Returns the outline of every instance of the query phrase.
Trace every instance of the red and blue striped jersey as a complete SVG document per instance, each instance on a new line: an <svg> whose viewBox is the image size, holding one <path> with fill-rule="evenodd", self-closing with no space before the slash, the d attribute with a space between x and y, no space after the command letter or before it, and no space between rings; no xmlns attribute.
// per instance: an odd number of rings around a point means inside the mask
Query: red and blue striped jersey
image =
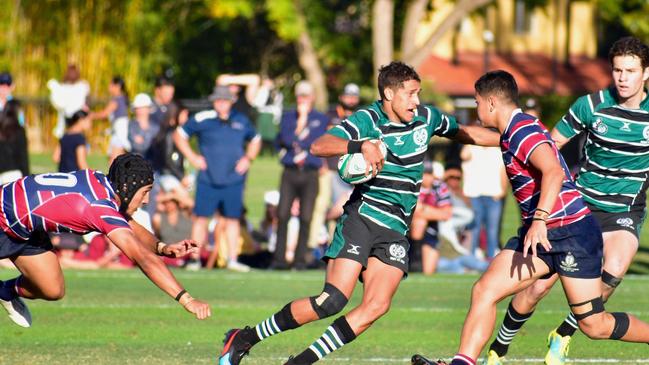
<svg viewBox="0 0 649 365"><path fill-rule="evenodd" d="M0 192L0 226L5 233L16 240L27 240L34 231L56 232L68 232L83 234L94 231L106 234L120 228L130 229L126 220L119 210L114 191L105 175L100 172L91 170L81 170L69 173L53 173L27 176L16 181L2 186Z"/></svg>
<svg viewBox="0 0 649 365"><path fill-rule="evenodd" d="M513 113L509 124L501 136L500 144L506 171L512 186L514 196L519 205L524 226L531 224L534 212L537 207L541 189L541 172L529 163L529 159L534 149L544 143L549 144L564 170L565 175L561 189L547 221L548 228L563 226L579 220L590 213L584 202L573 181L567 166L547 129L539 120L532 116L523 113L518 108Z"/></svg>

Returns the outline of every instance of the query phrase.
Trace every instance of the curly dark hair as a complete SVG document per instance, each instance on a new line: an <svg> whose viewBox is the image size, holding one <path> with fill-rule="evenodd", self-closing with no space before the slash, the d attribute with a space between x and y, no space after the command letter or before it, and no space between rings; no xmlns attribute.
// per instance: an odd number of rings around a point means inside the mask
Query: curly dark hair
<svg viewBox="0 0 649 365"><path fill-rule="evenodd" d="M378 81L378 88L381 99L385 99L384 92L385 88L397 88L402 87L404 82L411 80L421 81L419 76L413 68L405 63L393 61L387 65L382 66L379 70Z"/></svg>
<svg viewBox="0 0 649 365"><path fill-rule="evenodd" d="M639 58L641 62L642 68L649 67L649 46L637 38L632 36L627 36L616 41L610 48L608 56L610 64L613 65L613 58L619 56L635 56Z"/></svg>
<svg viewBox="0 0 649 365"><path fill-rule="evenodd" d="M115 192L120 197L120 211L125 212L131 200L138 190L144 186L153 184L154 178L153 170L151 164L140 155L133 153L125 153L115 158L110 167L107 177Z"/></svg>

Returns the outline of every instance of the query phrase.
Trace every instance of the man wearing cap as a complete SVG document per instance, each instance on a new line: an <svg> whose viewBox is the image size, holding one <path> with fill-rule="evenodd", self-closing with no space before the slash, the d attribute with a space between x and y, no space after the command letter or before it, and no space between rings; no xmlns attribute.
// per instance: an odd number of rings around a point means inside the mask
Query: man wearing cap
<svg viewBox="0 0 649 365"><path fill-rule="evenodd" d="M300 220L298 240L293 265L297 269L305 269L307 265L307 240L309 235L315 200L318 194L318 171L323 165L322 159L311 154L310 149L311 144L319 137L325 133L328 122L327 116L313 109L314 101L314 88L308 81L302 80L296 84L295 90L297 106L295 110L285 112L280 123L280 130L276 140L276 144L280 151L281 163L284 167L280 184L280 200L278 208L278 220L277 243L271 268L278 269L287 269L286 255L288 222L291 217L291 207L295 199L299 199L300 207L299 219Z"/></svg>
<svg viewBox="0 0 649 365"><path fill-rule="evenodd" d="M128 137L131 148L131 152L137 153L150 160L150 148L153 140L160 130L160 125L155 123L151 119L151 110L153 103L148 94L141 93L136 95L132 103L132 107L134 111L135 118L129 122L128 131Z"/></svg>
<svg viewBox="0 0 649 365"><path fill-rule="evenodd" d="M192 229L192 238L201 243L205 242L209 219L215 212L219 213L224 223L229 258L227 268L236 271L249 271L248 267L237 261L240 231L239 220L243 211L243 192L247 171L259 152L262 140L246 116L232 109L234 99L227 86L217 86L208 98L213 104L213 109L200 112L189 119L187 123L177 129L173 137L178 148L191 164L200 171L197 178L196 203L194 209L194 223ZM200 154L193 151L189 143L189 137L197 135ZM199 266L194 262L189 268L197 269Z"/></svg>
<svg viewBox="0 0 649 365"><path fill-rule="evenodd" d="M4 110L5 106L9 101L14 100L12 93L14 89L12 75L7 71L0 73L0 112ZM24 114L22 110L19 110L18 120L20 125L24 127Z"/></svg>

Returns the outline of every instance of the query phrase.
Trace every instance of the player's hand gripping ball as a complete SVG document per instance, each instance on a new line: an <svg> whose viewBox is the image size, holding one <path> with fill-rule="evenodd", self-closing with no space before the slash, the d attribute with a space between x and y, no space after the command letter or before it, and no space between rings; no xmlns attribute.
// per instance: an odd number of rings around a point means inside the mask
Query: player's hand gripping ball
<svg viewBox="0 0 649 365"><path fill-rule="evenodd" d="M374 177L371 165L368 174L366 175L367 164L362 152L358 153L350 154L346 154L340 157L338 163L338 172L342 180L350 184L360 184L368 181ZM384 158L387 156L387 149L385 143L380 140L371 140L370 142L377 144Z"/></svg>

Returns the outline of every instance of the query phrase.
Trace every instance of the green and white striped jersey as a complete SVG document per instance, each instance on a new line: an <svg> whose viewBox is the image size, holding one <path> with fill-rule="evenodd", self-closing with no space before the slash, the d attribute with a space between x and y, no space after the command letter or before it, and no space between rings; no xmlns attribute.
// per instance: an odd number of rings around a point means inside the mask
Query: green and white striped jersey
<svg viewBox="0 0 649 365"><path fill-rule="evenodd" d="M368 107L359 110L327 132L335 136L350 140L383 139L388 151L384 167L375 178L356 186L351 199L363 199L359 209L359 213L377 224L404 234L409 230L411 215L417 203L423 174L423 164L430 138L434 135L452 137L458 132L458 126L454 117L445 114L430 106L419 106L412 121L407 124L395 123L390 121L382 109L382 102L376 101Z"/></svg>
<svg viewBox="0 0 649 365"><path fill-rule="evenodd" d="M577 186L588 204L593 208L613 213L644 209L646 202L646 194L649 172L649 98L645 98L641 103L639 109L628 109L618 105L616 88L609 88L578 98L556 127L563 136L572 137L580 133L587 133L584 148L584 156L576 181Z"/></svg>

